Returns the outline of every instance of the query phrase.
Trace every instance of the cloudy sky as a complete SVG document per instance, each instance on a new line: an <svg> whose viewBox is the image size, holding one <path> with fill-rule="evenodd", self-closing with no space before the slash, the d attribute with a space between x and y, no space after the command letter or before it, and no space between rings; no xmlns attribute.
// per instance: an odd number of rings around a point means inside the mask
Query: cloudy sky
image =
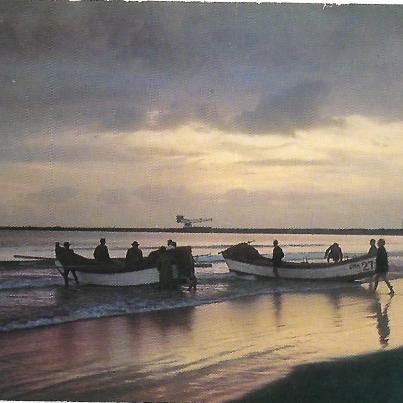
<svg viewBox="0 0 403 403"><path fill-rule="evenodd" d="M403 6L341 6L266 4L121 3L1 2L0 7L0 166L0 225L175 226L176 213L192 217L213 217L213 226L276 227L400 227L403 213Z"/></svg>

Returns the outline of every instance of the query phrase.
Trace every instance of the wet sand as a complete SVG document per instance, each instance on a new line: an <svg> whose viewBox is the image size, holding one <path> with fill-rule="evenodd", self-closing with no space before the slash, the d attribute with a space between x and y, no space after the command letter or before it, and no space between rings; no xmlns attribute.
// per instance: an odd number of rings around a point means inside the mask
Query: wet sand
<svg viewBox="0 0 403 403"><path fill-rule="evenodd" d="M0 372L8 375L2 377L0 383L0 399L13 400L74 400L78 401L189 400L223 401L240 398L247 393L285 377L296 367L300 365L396 348L403 346L403 280L395 280L396 296L388 297L385 285L381 284L379 294L374 294L364 286L343 285L329 290L280 293L244 298L196 307L80 321L40 328L0 333Z"/></svg>

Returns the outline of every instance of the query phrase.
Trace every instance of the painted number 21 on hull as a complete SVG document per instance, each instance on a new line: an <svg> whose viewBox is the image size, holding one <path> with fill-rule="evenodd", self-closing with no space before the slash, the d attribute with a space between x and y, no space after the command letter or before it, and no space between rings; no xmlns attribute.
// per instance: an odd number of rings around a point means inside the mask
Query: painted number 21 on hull
<svg viewBox="0 0 403 403"><path fill-rule="evenodd" d="M367 261L366 261L355 263L350 264L349 268L351 269L349 270L357 270L357 269L364 272L371 271L375 270L374 269L374 262L373 260L369 260Z"/></svg>

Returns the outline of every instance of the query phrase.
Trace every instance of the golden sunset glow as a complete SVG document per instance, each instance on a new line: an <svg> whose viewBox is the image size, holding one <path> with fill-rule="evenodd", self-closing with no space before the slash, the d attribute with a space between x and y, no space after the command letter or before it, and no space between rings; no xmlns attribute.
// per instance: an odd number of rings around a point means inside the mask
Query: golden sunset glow
<svg viewBox="0 0 403 403"><path fill-rule="evenodd" d="M16 27L27 26L26 30L8 38L6 76L10 78L2 93L6 110L0 128L2 138L0 182L5 195L0 204L0 221L4 225L173 226L176 214L213 217L213 226L276 227L399 227L402 215L403 124L401 120L401 67L402 63L400 7L355 7L323 8L319 5L298 6L298 23L289 5L206 5L203 11L195 5L167 4L165 8L152 4L133 4L130 10L117 4L112 18L116 31L103 23L108 11L103 3L82 12L82 5L54 4L52 19L47 18L46 9L38 4L23 15L10 9L6 17ZM47 43L48 32L60 33L55 41ZM27 15L36 16L36 23L26 24ZM158 23L147 21L151 9ZM30 47L37 51L33 62Z"/></svg>

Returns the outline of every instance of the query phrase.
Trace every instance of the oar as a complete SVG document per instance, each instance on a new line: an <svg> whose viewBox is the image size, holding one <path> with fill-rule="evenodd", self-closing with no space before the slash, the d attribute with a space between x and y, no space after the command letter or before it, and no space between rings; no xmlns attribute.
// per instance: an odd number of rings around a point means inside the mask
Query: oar
<svg viewBox="0 0 403 403"><path fill-rule="evenodd" d="M207 256L211 256L211 253L209 253L207 254L195 255L194 258L202 257Z"/></svg>
<svg viewBox="0 0 403 403"><path fill-rule="evenodd" d="M205 262L207 263L195 263L195 267L202 268L212 267L212 263Z"/></svg>
<svg viewBox="0 0 403 403"><path fill-rule="evenodd" d="M38 256L20 255L14 255L14 258L27 259L44 260L53 260L53 258L47 257Z"/></svg>

